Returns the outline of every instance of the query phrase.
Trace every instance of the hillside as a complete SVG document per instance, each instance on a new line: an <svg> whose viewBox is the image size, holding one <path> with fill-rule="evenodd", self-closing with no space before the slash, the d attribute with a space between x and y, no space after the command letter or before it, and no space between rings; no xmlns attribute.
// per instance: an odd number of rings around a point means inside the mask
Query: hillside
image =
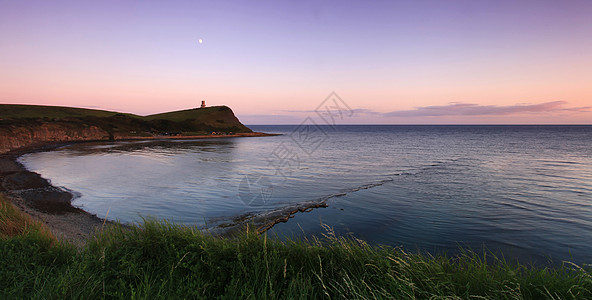
<svg viewBox="0 0 592 300"><path fill-rule="evenodd" d="M219 134L242 133L252 133L250 129L240 123L230 108L226 106L219 106L170 112L146 116L140 116L109 111L55 106L21 105L0 104L0 153L13 149L45 142L93 140L115 140L139 138L155 138L167 136L185 136L208 135L214 132Z"/></svg>
<svg viewBox="0 0 592 300"><path fill-rule="evenodd" d="M9 119L32 118L56 118L79 117L91 116L98 117L108 117L117 114L117 112L69 107L51 106L29 105L0 104L0 119Z"/></svg>
<svg viewBox="0 0 592 300"><path fill-rule="evenodd" d="M142 117L142 119L155 125L165 123L181 132L192 132L190 131L205 132L219 131L226 132L253 132L241 123L228 106L212 106L214 107L197 108L151 115Z"/></svg>

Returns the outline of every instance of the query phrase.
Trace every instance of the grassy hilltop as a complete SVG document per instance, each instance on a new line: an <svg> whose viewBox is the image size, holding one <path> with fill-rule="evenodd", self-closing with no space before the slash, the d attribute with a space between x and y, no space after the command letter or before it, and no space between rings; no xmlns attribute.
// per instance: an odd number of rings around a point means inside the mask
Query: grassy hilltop
<svg viewBox="0 0 592 300"><path fill-rule="evenodd" d="M0 118L5 119L39 118L60 118L83 117L89 116L98 117L109 117L117 114L117 112L89 109L67 107L51 106L29 105L0 104Z"/></svg>
<svg viewBox="0 0 592 300"><path fill-rule="evenodd" d="M28 105L0 104L0 126L48 123L56 123L71 126L96 126L106 131L112 136L116 135L123 136L135 136L167 134L172 133L182 135L209 134L213 131L241 133L251 131L238 120L229 107L225 106L217 106L184 110L144 116L100 110L66 107Z"/></svg>

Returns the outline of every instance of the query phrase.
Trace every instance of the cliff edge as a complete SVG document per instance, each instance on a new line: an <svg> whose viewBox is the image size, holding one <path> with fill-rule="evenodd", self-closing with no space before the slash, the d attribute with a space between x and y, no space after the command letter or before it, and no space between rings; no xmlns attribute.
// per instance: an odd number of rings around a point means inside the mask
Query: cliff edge
<svg viewBox="0 0 592 300"><path fill-rule="evenodd" d="M222 135L241 133L252 133L252 131L240 122L228 106L218 106L185 110L145 116L98 110L64 107L0 104L0 154L19 148L37 146L48 143L76 141L93 141L150 138L177 136L181 137L185 136Z"/></svg>

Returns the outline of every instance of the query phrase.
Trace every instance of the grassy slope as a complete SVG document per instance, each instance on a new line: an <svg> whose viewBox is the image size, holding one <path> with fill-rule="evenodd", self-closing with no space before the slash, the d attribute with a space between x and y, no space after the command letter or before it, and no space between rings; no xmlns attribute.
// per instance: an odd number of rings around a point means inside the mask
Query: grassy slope
<svg viewBox="0 0 592 300"><path fill-rule="evenodd" d="M143 117L143 119L149 121L166 120L179 123L192 124L197 127L206 127L210 129L220 128L221 130L230 129L230 131L241 132L245 131L245 127L240 122L234 115L231 109L225 106L211 106L213 107L199 108L156 114Z"/></svg>
<svg viewBox="0 0 592 300"><path fill-rule="evenodd" d="M8 119L29 118L58 118L81 117L110 117L121 113L110 111L89 109L68 107L52 106L30 105L0 104L0 118ZM211 118L215 117L220 108L225 106L217 106L201 109L197 108L142 116L131 114L124 114L128 116L144 120L152 120L161 119L179 122L189 119L204 118Z"/></svg>
<svg viewBox="0 0 592 300"><path fill-rule="evenodd" d="M67 107L51 106L29 105L0 104L0 118L8 119L13 118L56 118L79 117L93 116L96 117L109 117L117 114L117 112L89 109Z"/></svg>
<svg viewBox="0 0 592 300"><path fill-rule="evenodd" d="M216 114L221 106L216 106L212 107L208 107L201 109L197 109L197 108L178 111L169 112L150 115L143 118L147 120L161 119L165 119L177 122L183 121L189 119L191 119L207 117L212 114Z"/></svg>
<svg viewBox="0 0 592 300"><path fill-rule="evenodd" d="M19 121L28 118L58 121L62 119L75 119L85 124L96 125L110 132L128 133L132 131L149 131L153 129L160 131L200 133L215 131L251 132L234 116L231 109L225 106L208 107L203 109L192 109L145 116L141 116L100 110L52 106L24 105L0 104L0 119Z"/></svg>
<svg viewBox="0 0 592 300"><path fill-rule="evenodd" d="M81 251L68 244L52 244L34 232L10 238L0 238L0 298L42 298L46 299L79 298L150 299L212 299L216 298L237 299L370 299L382 298L403 299L463 298L494 299L584 299L592 297L592 279L591 272L568 265L558 269L547 269L512 265L500 260L489 262L471 252L454 259L406 253L399 249L371 247L360 241L336 237L329 233L323 240L287 241L246 233L231 239L205 235L196 230L153 221L149 221L132 228L115 227L107 231L99 233Z"/></svg>
<svg viewBox="0 0 592 300"><path fill-rule="evenodd" d="M50 240L58 241L57 240L43 223L32 219L29 215L23 213L8 201L6 200L0 194L0 238L3 238L27 235L31 233L36 233Z"/></svg>

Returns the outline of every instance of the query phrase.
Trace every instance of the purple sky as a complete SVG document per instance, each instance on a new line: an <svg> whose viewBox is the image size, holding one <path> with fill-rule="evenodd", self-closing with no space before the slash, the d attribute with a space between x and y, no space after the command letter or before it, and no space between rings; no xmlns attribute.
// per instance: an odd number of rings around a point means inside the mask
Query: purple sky
<svg viewBox="0 0 592 300"><path fill-rule="evenodd" d="M0 102L88 107L145 114L195 107L204 99L210 105L229 105L246 124L300 123L334 90L355 112L342 123L420 124L577 123L592 123L592 1L240 1L0 1Z"/></svg>

